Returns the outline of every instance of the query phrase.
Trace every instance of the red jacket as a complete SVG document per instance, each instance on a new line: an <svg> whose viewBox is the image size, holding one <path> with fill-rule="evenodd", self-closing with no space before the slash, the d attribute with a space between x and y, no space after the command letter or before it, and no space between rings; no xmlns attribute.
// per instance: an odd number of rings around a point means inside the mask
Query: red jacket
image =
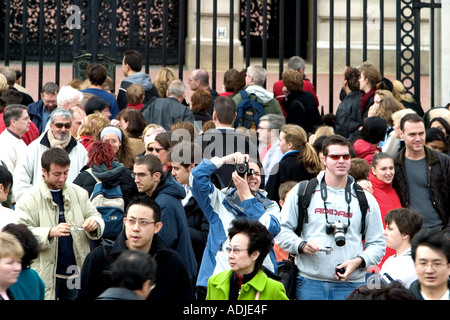
<svg viewBox="0 0 450 320"><path fill-rule="evenodd" d="M282 109L284 115L286 116L286 114L283 107L282 102L285 98L285 96L283 90L282 90L284 86L283 80L279 80L274 83L273 88L273 92L275 97L279 102ZM306 91L311 93L314 97L316 101L318 107L319 107L319 103L318 98L316 94L314 85L309 81L307 80L303 80L303 91Z"/></svg>
<svg viewBox="0 0 450 320"><path fill-rule="evenodd" d="M357 139L353 144L354 149L356 153L356 156L365 160L370 164L372 164L372 159L375 154L382 151L380 149L376 147L372 144L362 139Z"/></svg>
<svg viewBox="0 0 450 320"><path fill-rule="evenodd" d="M387 184L377 178L370 171L369 176L369 180L372 184L374 192L373 194L379 205L383 224L384 229L385 225L384 219L386 215L390 210L397 209L402 207L401 203L396 191L392 186L393 183ZM387 247L386 252L381 262L378 266L380 268L388 257L395 254L395 250Z"/></svg>

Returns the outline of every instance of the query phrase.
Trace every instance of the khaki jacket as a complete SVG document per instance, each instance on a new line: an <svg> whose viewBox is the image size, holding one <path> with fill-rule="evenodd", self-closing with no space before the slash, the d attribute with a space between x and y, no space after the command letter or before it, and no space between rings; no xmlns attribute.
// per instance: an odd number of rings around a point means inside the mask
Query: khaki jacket
<svg viewBox="0 0 450 320"><path fill-rule="evenodd" d="M32 264L31 267L36 270L45 283L45 300L55 300L56 269L57 265L58 243L58 238L47 239L50 229L58 225L59 208L52 198L51 192L42 178L41 182L28 193L23 196L16 205L17 209L23 211L20 215L18 222L27 225L37 238L42 250ZM90 233L85 231L72 231L71 234L73 241L73 248L77 265L79 269L81 269L85 259L90 250L88 239L99 239L103 233L104 227L104 222L101 216L96 209L90 202L87 191L80 187L71 183L66 182L63 188L64 212L66 222L73 226L81 227L85 220L92 216L98 224L98 229ZM79 279L69 281L76 285ZM73 274L79 275L80 270Z"/></svg>

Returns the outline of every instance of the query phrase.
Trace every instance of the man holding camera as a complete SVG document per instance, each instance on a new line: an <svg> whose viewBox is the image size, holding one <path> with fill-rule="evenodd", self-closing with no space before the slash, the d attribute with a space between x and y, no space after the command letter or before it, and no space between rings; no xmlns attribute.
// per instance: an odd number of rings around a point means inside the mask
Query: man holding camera
<svg viewBox="0 0 450 320"><path fill-rule="evenodd" d="M366 268L376 265L381 261L386 248L379 206L371 194L364 192L368 203L368 208L365 215L364 248L362 238L362 223L363 217L354 186L355 180L348 173L351 163L350 153L352 146L348 140L338 135L333 135L324 140L322 161L326 168L317 177L318 183L311 197L300 235L294 233L299 223L298 196L299 183L289 194L281 211L281 230L276 239L277 244L283 249L292 254L296 254L296 264L299 270L297 281L297 298L301 300L343 300L356 288L365 282Z"/></svg>
<svg viewBox="0 0 450 320"><path fill-rule="evenodd" d="M210 230L197 280L199 298L205 297L209 276L231 268L228 262L228 255L225 249L228 245L228 229L231 225L232 220L238 217L244 217L254 220L259 220L268 230L273 238L280 232L280 211L278 205L273 201L267 198L264 191L259 189L261 182L261 166L247 155L236 152L223 157L214 157L210 159L205 159L192 170L190 178L190 187L193 195L210 223ZM232 174L232 181L235 187L230 187L223 191L217 189L211 181L211 175L224 164L234 165L236 169ZM271 271L276 271L276 258L272 249L270 253L265 259L263 265Z"/></svg>

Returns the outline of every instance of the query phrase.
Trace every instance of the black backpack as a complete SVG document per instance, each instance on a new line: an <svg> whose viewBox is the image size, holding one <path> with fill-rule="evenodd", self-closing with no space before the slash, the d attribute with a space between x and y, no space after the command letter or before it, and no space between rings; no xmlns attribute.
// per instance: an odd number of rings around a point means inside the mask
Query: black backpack
<svg viewBox="0 0 450 320"><path fill-rule="evenodd" d="M243 100L237 105L236 110L237 115L234 123L234 128L240 127L244 127L248 129L258 129L259 120L264 114L264 108L261 103L256 100L256 95L252 94L250 95L244 90L239 91Z"/></svg>
<svg viewBox="0 0 450 320"><path fill-rule="evenodd" d="M318 182L317 178L312 178L314 179L301 181L299 184L298 193L298 224L295 233L300 236L303 226L303 222L308 223L308 215L307 210L311 201L311 197L314 192ZM354 187L359 204L362 215L361 226L361 232L364 240L365 230L365 220L368 208L368 202L363 190L361 186L354 182Z"/></svg>

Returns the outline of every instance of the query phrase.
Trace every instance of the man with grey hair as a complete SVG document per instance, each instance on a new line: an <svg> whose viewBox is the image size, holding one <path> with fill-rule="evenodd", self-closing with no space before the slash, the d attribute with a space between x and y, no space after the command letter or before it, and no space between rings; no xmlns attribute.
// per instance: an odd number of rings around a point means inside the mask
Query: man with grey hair
<svg viewBox="0 0 450 320"><path fill-rule="evenodd" d="M256 96L256 101L260 102L264 109L265 114L274 114L283 115L283 113L279 102L274 98L274 94L268 91L263 87L266 80L266 69L260 66L249 66L247 69L247 74L245 79L246 85L244 89L248 94L249 96L254 95ZM233 98L233 100L237 107L243 99L239 91Z"/></svg>
<svg viewBox="0 0 450 320"><path fill-rule="evenodd" d="M305 77L305 66L306 66L305 62L301 57L297 56L293 56L288 60L287 68L290 69L297 70L301 75L303 79L303 90L311 93L314 97L318 107L319 105L319 101L315 89L314 85ZM283 91L284 84L282 79L275 82L273 86L273 92L277 100L279 101L280 105L282 105L282 102L285 98L285 94Z"/></svg>
<svg viewBox="0 0 450 320"><path fill-rule="evenodd" d="M142 110L142 114L148 123L161 125L166 130L170 130L173 123L177 120L194 122L195 118L191 110L183 104L181 103L185 96L185 91L186 89L184 84L181 80L177 79L171 82L167 91L167 98L158 98L148 106Z"/></svg>
<svg viewBox="0 0 450 320"><path fill-rule="evenodd" d="M284 116L272 114L265 114L260 120L257 131L258 135L258 151L263 167L263 171L266 184L268 180L271 172L274 167L278 167L279 162L284 154L280 151L279 139L279 135L281 128L285 123L285 119Z"/></svg>
<svg viewBox="0 0 450 320"><path fill-rule="evenodd" d="M192 71L188 80L189 81L189 85L191 90L194 91L201 89L206 90L211 94L211 106L210 113L212 116L212 114L214 110L214 103L215 99L220 95L216 91L210 88L209 83L209 75L207 71L203 69L196 69Z"/></svg>
<svg viewBox="0 0 450 320"><path fill-rule="evenodd" d="M68 153L71 163L67 178L69 182L72 182L87 162L88 158L86 149L71 135L70 130L72 123L72 117L69 111L61 108L57 108L51 113L49 129L37 139L30 144L27 148L25 157L21 157L14 171L15 182L13 188L13 192L17 200L34 185L38 183L42 175L41 159L42 153L52 147L58 147L63 149Z"/></svg>
<svg viewBox="0 0 450 320"><path fill-rule="evenodd" d="M48 82L44 84L41 90L40 96L40 100L34 103L28 105L28 112L32 121L37 127L39 131L39 134L41 134L45 131L47 123L50 117L51 112L57 107L57 97L59 90L58 84L52 82Z"/></svg>
<svg viewBox="0 0 450 320"><path fill-rule="evenodd" d="M83 94L78 90L70 86L63 86L59 91L57 97L57 107L69 110L73 107L80 107L80 103L83 97Z"/></svg>

